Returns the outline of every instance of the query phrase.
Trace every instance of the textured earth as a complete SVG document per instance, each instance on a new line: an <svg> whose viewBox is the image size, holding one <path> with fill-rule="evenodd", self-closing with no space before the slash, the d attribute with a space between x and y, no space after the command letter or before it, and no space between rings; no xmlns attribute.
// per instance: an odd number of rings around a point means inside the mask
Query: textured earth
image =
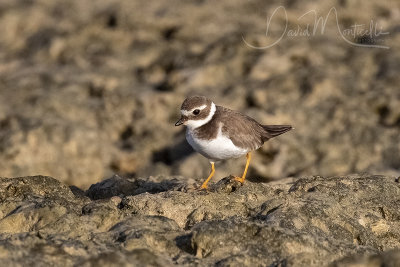
<svg viewBox="0 0 400 267"><path fill-rule="evenodd" d="M85 192L73 186L69 187L53 178L44 176L36 176L16 178L0 178L0 265L8 266L190 266L400 266L400 180L384 176L355 174L347 176L290 178L267 183L247 181L243 186L233 179L227 177L213 184L208 191L197 191L195 183L181 177L153 177L146 179L126 179L115 176L93 185Z"/></svg>
<svg viewBox="0 0 400 267"><path fill-rule="evenodd" d="M243 0L209 1L195 0L191 1L105 0L90 1L72 0L49 0L33 1L0 1L0 176L13 177L39 174L53 176L66 183L86 189L91 185L115 174L139 177L163 175L180 175L200 180L209 173L208 161L193 153L184 140L183 128L172 126L179 116L179 105L190 92L206 95L219 104L240 110L266 124L293 124L296 130L268 142L254 157L250 169L250 176L259 181L318 174L328 176L360 172L400 175L400 35L400 2L396 0L370 1L321 0L317 1L247 1ZM336 8L339 26L348 29L355 24L365 24L367 29L371 20L387 34L374 37L357 33L352 40L357 44L384 45L391 49L364 48L348 44L337 34L335 17L332 12L326 23L325 32L306 37L285 35L279 43L267 49L256 49L249 47L270 44L280 36L286 21L289 29L314 27L312 14L299 19L306 12L314 10L324 19L332 7ZM246 159L237 159L217 165L217 179L242 172ZM285 7L287 19L282 9L275 13L269 37L265 36L267 20L278 6Z"/></svg>

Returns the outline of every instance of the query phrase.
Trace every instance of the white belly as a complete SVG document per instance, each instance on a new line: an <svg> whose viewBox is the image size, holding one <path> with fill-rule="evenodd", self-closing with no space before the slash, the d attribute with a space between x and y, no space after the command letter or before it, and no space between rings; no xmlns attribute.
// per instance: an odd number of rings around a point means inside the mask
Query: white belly
<svg viewBox="0 0 400 267"><path fill-rule="evenodd" d="M247 154L248 150L235 146L231 140L227 137L222 135L221 130L219 132L216 138L210 141L209 140L199 139L194 135L192 131L188 128L186 132L186 138L188 142L193 148L193 149L212 161L212 162L231 158L235 158L240 157Z"/></svg>

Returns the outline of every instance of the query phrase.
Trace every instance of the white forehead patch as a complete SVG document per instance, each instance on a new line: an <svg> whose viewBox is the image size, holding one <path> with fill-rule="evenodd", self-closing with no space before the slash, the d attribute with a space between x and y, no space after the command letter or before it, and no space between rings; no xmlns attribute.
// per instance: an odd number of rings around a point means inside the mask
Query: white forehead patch
<svg viewBox="0 0 400 267"><path fill-rule="evenodd" d="M196 107L188 111L186 110L181 110L181 114L185 116L190 116L188 115L193 113L192 112L196 109L202 110L206 108L208 106L206 105L201 105L203 106Z"/></svg>

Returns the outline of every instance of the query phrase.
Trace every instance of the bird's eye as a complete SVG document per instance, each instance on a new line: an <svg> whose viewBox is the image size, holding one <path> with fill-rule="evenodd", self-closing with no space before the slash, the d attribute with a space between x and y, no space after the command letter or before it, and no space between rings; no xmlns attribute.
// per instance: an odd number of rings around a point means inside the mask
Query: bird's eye
<svg viewBox="0 0 400 267"><path fill-rule="evenodd" d="M200 110L199 109L195 109L193 112L194 115L198 115L200 112Z"/></svg>

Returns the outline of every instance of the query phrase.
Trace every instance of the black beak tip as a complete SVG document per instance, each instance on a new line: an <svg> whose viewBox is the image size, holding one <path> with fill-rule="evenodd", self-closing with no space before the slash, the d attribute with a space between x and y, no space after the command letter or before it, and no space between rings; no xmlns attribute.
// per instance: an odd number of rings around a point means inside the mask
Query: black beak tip
<svg viewBox="0 0 400 267"><path fill-rule="evenodd" d="M176 122L175 125L175 126L179 126L183 124L184 123L180 120Z"/></svg>

